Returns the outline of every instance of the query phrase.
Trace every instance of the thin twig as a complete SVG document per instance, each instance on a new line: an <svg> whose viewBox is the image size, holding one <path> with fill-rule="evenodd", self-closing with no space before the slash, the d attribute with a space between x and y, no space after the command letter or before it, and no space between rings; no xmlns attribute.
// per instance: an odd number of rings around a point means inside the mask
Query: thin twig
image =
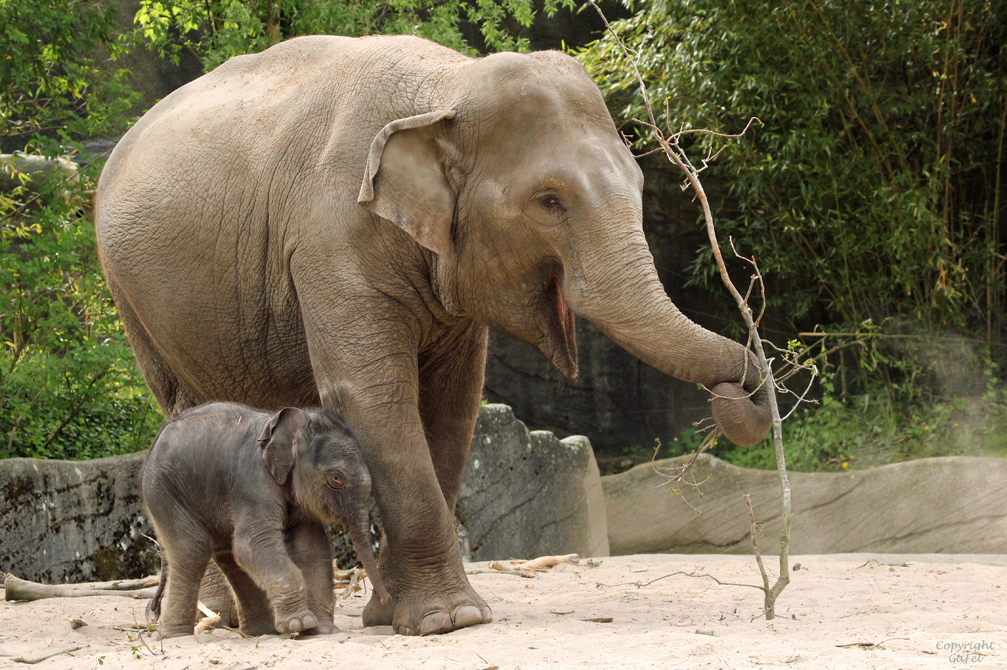
<svg viewBox="0 0 1007 670"><path fill-rule="evenodd" d="M224 625L220 624L219 627L221 628L237 634L245 639L252 639L254 636L249 635L243 632L239 629Z"/></svg>
<svg viewBox="0 0 1007 670"><path fill-rule="evenodd" d="M765 568L757 542L756 529L761 530L756 521L751 503L750 494L745 493L743 496L749 511L751 522L750 535L761 576L763 580L763 592L768 596L770 592L770 587L768 574ZM767 610L773 605L767 602Z"/></svg>
<svg viewBox="0 0 1007 670"><path fill-rule="evenodd" d="M722 133L705 129L688 129L682 130L668 137L669 140L676 140L682 135L689 133L698 133L707 134L719 137L733 139L742 137L746 134L750 127L754 122L764 125L760 118L752 116L749 120L745 127L740 133L734 134Z"/></svg>
<svg viewBox="0 0 1007 670"><path fill-rule="evenodd" d="M709 578L715 581L718 585L725 586L736 586L752 588L763 590L763 587L756 585L723 581L713 575L706 573L702 573L679 571L675 571L644 583L639 581L635 582L612 584L613 585L596 582L596 588L616 588L622 586L634 586L638 588L643 588L663 579L674 576L681 575L696 578Z"/></svg>
<svg viewBox="0 0 1007 670"><path fill-rule="evenodd" d="M697 174L709 165L705 159L701 168L696 168L679 146L677 140L684 131L666 137L657 123L646 86L635 57L622 41L594 0L588 0L603 20L608 31L633 69L648 114L649 122L636 120L652 130L654 138L670 160L684 172L701 205L711 246L723 283L736 302L749 333L750 345L754 350L761 370L761 383L770 382L766 386L767 398L772 418L773 440L782 493L782 522L780 540L780 575L772 587L758 551L757 557L764 584L767 620L775 618L774 606L776 597L789 582L789 542L791 522L791 494L783 450L781 421L771 362L767 358L758 326L762 313L755 319L746 298L740 294L730 277L718 242L709 200ZM747 259L755 268L763 297L763 311L765 307L764 281L753 258ZM747 352L744 363L746 375L749 363ZM752 125L750 120L744 131Z"/></svg>
<svg viewBox="0 0 1007 670"><path fill-rule="evenodd" d="M27 659L23 657L17 657L10 659L14 662L28 664L36 664L53 657L74 652L86 648L86 646L80 646L62 650L40 657L31 659Z"/></svg>

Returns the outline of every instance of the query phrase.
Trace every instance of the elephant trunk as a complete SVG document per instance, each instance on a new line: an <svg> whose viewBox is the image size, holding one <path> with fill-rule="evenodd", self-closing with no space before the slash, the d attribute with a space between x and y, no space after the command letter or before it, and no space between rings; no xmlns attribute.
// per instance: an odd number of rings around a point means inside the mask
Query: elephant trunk
<svg viewBox="0 0 1007 670"><path fill-rule="evenodd" d="M619 243L608 246L605 254L582 256L563 280L563 295L572 311L589 320L615 342L641 360L667 374L689 382L701 383L714 393L713 415L723 434L738 445L749 446L763 439L772 427L769 400L755 356L742 345L705 329L683 315L666 294L660 281L642 229L626 232L623 225L624 234Z"/></svg>
<svg viewBox="0 0 1007 670"><path fill-rule="evenodd" d="M358 510L349 526L351 541L358 557L373 585L374 590L378 595L382 603L387 603L390 598L381 578L373 552L369 516L367 508L362 508L362 511Z"/></svg>

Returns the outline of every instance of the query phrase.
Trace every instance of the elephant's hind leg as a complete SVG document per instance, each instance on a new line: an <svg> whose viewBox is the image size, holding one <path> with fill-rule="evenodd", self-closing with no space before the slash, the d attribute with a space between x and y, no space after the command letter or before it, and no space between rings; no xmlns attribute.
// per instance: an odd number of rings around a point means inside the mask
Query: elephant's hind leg
<svg viewBox="0 0 1007 670"><path fill-rule="evenodd" d="M149 335L119 286L112 276L108 275L107 280L118 314L126 329L129 341L146 382L154 395L165 418L169 419L176 416L186 409L201 404L202 400L193 392L186 388L165 363L152 342Z"/></svg>
<svg viewBox="0 0 1007 670"><path fill-rule="evenodd" d="M276 633L273 614L267 596L255 583L252 579L237 563L232 553L228 552L214 555L214 561L226 577L230 585L237 603L240 630L248 635L255 636Z"/></svg>
<svg viewBox="0 0 1007 670"><path fill-rule="evenodd" d="M183 515L170 524L175 527L166 534L158 534L162 537L170 537L174 540L165 547L170 567L158 629L163 639L193 634L200 583L211 557L210 543L211 539L208 533L192 520Z"/></svg>

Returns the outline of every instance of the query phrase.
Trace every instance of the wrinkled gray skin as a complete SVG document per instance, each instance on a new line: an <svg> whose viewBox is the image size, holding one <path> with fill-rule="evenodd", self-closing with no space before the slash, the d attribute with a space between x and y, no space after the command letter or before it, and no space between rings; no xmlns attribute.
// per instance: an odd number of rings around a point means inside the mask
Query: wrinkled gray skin
<svg viewBox="0 0 1007 670"><path fill-rule="evenodd" d="M206 399L227 398L266 408L319 403L345 416L361 440L387 535L378 563L394 600L386 605L373 598L363 613L364 625L392 625L399 634L439 633L491 620L491 611L465 577L451 520L482 391L488 326L536 345L565 375L577 375L573 314L585 317L641 360L683 380L703 383L724 398L713 400L713 414L728 438L745 445L761 440L771 426L766 395L743 347L698 326L682 315L662 289L642 229L642 172L618 134L596 86L576 61L558 52L500 53L477 60L413 37L304 37L281 43L258 55L239 56L162 100L125 135L106 164L98 189L97 233L106 277L146 379L168 417Z"/></svg>
<svg viewBox="0 0 1007 670"><path fill-rule="evenodd" d="M232 403L214 403L187 410L162 428L144 463L141 480L142 495L158 537L162 560L161 581L149 609L160 618L159 630L163 638L192 634L200 583L211 557L227 578L236 599L240 629L248 635L296 632L333 633L332 554L323 523L341 522L348 528L359 558L371 576L377 593L384 593L371 548L369 525L370 477L357 440L340 418L330 411L286 408L275 414Z"/></svg>

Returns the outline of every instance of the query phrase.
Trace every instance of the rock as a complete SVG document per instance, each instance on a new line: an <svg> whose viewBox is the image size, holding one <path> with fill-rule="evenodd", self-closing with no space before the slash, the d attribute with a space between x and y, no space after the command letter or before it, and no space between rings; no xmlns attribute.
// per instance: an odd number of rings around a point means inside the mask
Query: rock
<svg viewBox="0 0 1007 670"><path fill-rule="evenodd" d="M22 578L47 583L95 581L143 577L157 572L159 564L155 545L143 535L153 537L153 530L146 518L140 501L138 476L144 453L87 461L70 462L18 458L0 460L0 569Z"/></svg>
<svg viewBox="0 0 1007 670"><path fill-rule="evenodd" d="M852 553L857 552L1007 554L1007 458L946 457L925 459L846 473L789 473L793 515L790 554ZM691 485L678 485L681 497L674 495L649 462L621 474L601 478L608 512L610 549L614 555L645 553L701 553L752 554L749 514L741 494L750 493L757 520L766 534L760 537L760 549L767 554L779 553L780 483L776 472L737 468L705 453L697 462L689 481L702 481L708 474L712 479L700 487L702 499ZM670 469L684 459L678 458L654 462L659 469ZM683 498L703 512L699 515L687 506Z"/></svg>
<svg viewBox="0 0 1007 670"><path fill-rule="evenodd" d="M192 50L182 49L178 55L178 64L173 63L169 58L162 58L152 50L138 44L112 62L104 61L104 66L113 72L121 68L126 69L128 74L127 82L129 87L143 95L140 103L129 111L129 115L140 115L161 99L173 91L203 74L203 65ZM114 17L120 34L127 34L137 28L134 19L141 5L140 0L110 0L109 4L116 9Z"/></svg>
<svg viewBox="0 0 1007 670"><path fill-rule="evenodd" d="M43 156L18 153L11 154L0 154L0 192L9 192L16 188L22 186L28 191L37 191L40 184L44 183L52 172L58 172L62 179L69 183L76 182L78 178L78 172L77 165L72 161L64 157L48 159ZM60 193L65 196L66 191Z"/></svg>
<svg viewBox="0 0 1007 670"><path fill-rule="evenodd" d="M529 431L508 406L490 404L481 409L457 505L457 517L468 532L472 561L500 560L573 553L589 556L608 556L608 545L606 516L598 471L589 440L582 436L572 436L562 440L545 431Z"/></svg>

